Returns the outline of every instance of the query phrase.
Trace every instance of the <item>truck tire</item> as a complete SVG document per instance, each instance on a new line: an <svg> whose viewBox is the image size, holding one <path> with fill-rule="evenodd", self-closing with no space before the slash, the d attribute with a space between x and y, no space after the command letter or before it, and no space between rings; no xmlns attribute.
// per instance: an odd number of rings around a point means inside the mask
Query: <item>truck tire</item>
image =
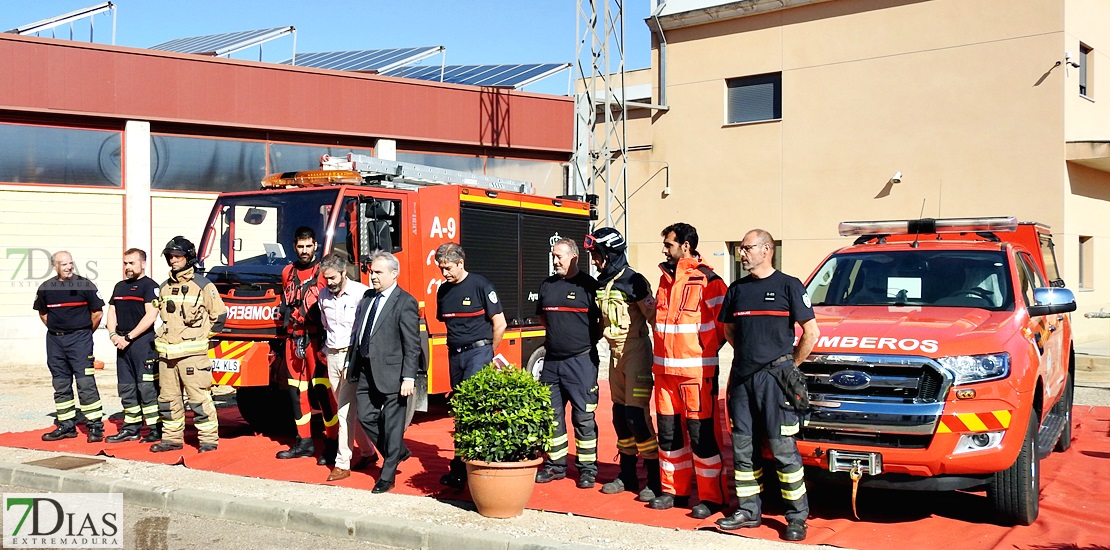
<svg viewBox="0 0 1110 550"><path fill-rule="evenodd" d="M271 386L239 387L236 393L236 401L239 412L243 418L255 433L279 436L284 436L295 432L295 425L292 420L290 396L288 392L279 390Z"/></svg>
<svg viewBox="0 0 1110 550"><path fill-rule="evenodd" d="M994 474L987 488L987 495L1000 522L1006 525L1031 525L1036 519L1039 512L1039 479L1040 471L1036 445L1039 421L1035 410L1029 420L1020 452L1013 465L1005 470Z"/></svg>
<svg viewBox="0 0 1110 550"><path fill-rule="evenodd" d="M1071 446L1072 434L1072 424L1073 422L1072 413L1074 394L1074 377L1073 373L1069 372L1064 392L1057 403L1053 408L1054 413L1065 418L1065 425L1060 435L1053 448L1053 452L1063 452L1068 450Z"/></svg>
<svg viewBox="0 0 1110 550"><path fill-rule="evenodd" d="M538 381L543 370L545 354L545 349L542 345L533 352L527 361L526 368L533 376Z"/></svg>

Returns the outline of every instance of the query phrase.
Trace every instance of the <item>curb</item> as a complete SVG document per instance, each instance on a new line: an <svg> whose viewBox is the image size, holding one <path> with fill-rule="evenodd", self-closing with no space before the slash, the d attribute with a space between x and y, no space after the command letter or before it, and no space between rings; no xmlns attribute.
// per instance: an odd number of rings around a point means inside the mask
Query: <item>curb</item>
<svg viewBox="0 0 1110 550"><path fill-rule="evenodd" d="M175 489L148 486L129 480L113 479L22 464L0 462L0 484L64 493L123 493L125 504L167 511L212 517L247 524L344 539L365 541L407 549L438 550L597 550L596 546L562 543L531 537L516 537L490 532L333 509L300 507L277 501L237 497L185 488Z"/></svg>

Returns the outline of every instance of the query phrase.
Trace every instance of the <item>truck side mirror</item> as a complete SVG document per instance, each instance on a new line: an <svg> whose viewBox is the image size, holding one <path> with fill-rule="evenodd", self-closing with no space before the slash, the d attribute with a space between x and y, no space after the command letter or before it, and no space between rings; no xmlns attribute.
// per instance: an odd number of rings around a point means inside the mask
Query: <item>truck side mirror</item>
<svg viewBox="0 0 1110 550"><path fill-rule="evenodd" d="M359 203L358 230L359 258L370 258L374 251L382 250L397 253L400 249L393 244L393 227L392 220L395 216L396 201L367 198L360 198Z"/></svg>
<svg viewBox="0 0 1110 550"><path fill-rule="evenodd" d="M1032 317L1073 312L1078 308L1072 290L1061 288L1048 287L1046 288L1035 288L1033 294L1035 304L1028 307L1029 315Z"/></svg>

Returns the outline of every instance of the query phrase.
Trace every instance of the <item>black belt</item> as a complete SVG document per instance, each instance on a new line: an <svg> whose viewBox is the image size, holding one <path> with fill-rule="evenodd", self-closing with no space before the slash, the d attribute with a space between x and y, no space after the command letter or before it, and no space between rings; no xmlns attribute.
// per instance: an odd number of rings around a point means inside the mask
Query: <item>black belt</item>
<svg viewBox="0 0 1110 550"><path fill-rule="evenodd" d="M454 353L461 353L475 349L487 346L492 344L492 341L487 339L483 339L474 342L470 344L458 347L452 349Z"/></svg>
<svg viewBox="0 0 1110 550"><path fill-rule="evenodd" d="M48 334L54 336L62 336L79 332L92 330L89 328L85 328L83 329L77 329L65 331L57 331L47 330Z"/></svg>
<svg viewBox="0 0 1110 550"><path fill-rule="evenodd" d="M785 362L789 361L793 361L793 357L790 355L785 355L776 359L770 363L770 367L775 367Z"/></svg>

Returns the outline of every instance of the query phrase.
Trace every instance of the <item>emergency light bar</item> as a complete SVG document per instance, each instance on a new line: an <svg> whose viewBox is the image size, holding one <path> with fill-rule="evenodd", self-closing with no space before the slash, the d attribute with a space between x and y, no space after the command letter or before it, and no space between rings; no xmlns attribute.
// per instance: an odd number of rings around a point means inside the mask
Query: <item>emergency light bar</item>
<svg viewBox="0 0 1110 550"><path fill-rule="evenodd" d="M274 173L264 177L261 183L263 188L310 187L344 184L363 184L363 177L358 172L346 170L311 170L309 171Z"/></svg>
<svg viewBox="0 0 1110 550"><path fill-rule="evenodd" d="M986 232L1009 232L1016 231L1018 227L1017 217L985 217L983 218L959 218L937 219L926 218L913 220L859 221L840 222L839 227L839 234L843 236L874 235L923 234Z"/></svg>

